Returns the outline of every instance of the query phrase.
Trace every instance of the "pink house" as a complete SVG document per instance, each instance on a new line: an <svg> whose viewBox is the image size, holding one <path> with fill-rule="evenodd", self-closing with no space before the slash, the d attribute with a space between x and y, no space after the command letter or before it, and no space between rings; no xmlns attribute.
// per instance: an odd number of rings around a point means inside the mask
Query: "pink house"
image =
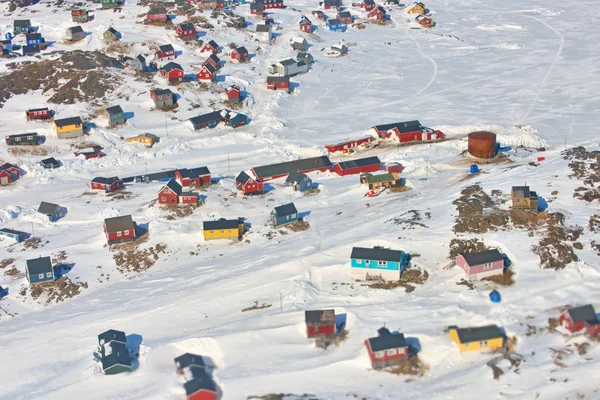
<svg viewBox="0 0 600 400"><path fill-rule="evenodd" d="M494 249L477 253L461 253L456 258L456 264L465 271L469 280L475 280L498 275L502 275L504 270L504 258L498 250Z"/></svg>

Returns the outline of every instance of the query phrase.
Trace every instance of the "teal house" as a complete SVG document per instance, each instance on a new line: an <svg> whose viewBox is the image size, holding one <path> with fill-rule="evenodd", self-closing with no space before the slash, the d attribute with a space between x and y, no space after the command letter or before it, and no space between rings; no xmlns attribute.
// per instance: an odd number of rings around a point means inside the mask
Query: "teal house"
<svg viewBox="0 0 600 400"><path fill-rule="evenodd" d="M124 1L120 0L101 0L102 7L105 8L118 7L122 5Z"/></svg>
<svg viewBox="0 0 600 400"><path fill-rule="evenodd" d="M387 281L396 281L400 279L404 270L408 267L410 260L410 255L400 250L393 250L378 246L370 248L353 247L351 255L351 265L350 274L351 278L358 280L381 279Z"/></svg>
<svg viewBox="0 0 600 400"><path fill-rule="evenodd" d="M116 106L108 107L106 110L108 117L110 126L115 126L120 125L125 123L125 117L123 109L118 105Z"/></svg>
<svg viewBox="0 0 600 400"><path fill-rule="evenodd" d="M274 226L276 227L292 223L298 221L298 213L296 208L293 203L289 203L275 208L271 213L271 220Z"/></svg>
<svg viewBox="0 0 600 400"><path fill-rule="evenodd" d="M111 375L125 372L129 372L132 370L130 353L127 348L127 343L126 336L124 332L111 329L99 335L98 336L98 346L101 359L102 367L104 374Z"/></svg>

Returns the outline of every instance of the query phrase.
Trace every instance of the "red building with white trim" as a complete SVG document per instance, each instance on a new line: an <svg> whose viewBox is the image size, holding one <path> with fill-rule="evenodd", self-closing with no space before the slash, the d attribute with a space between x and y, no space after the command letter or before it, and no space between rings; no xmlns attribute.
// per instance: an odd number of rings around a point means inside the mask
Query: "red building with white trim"
<svg viewBox="0 0 600 400"><path fill-rule="evenodd" d="M244 195L263 194L264 192L264 184L254 179L247 174L243 170L236 178L236 189L242 191Z"/></svg>
<svg viewBox="0 0 600 400"><path fill-rule="evenodd" d="M104 219L104 231L109 245L111 244L135 240L135 235L136 225L133 221L131 215L129 215Z"/></svg>
<svg viewBox="0 0 600 400"><path fill-rule="evenodd" d="M600 334L600 322L594 308L591 304L570 308L562 312L559 318L560 325L571 333L583 333L590 336L595 336Z"/></svg>
<svg viewBox="0 0 600 400"><path fill-rule="evenodd" d="M91 189L96 190L105 191L103 192L110 193L122 189L124 185L123 181L117 177L103 178L105 177L95 177L91 182Z"/></svg>
<svg viewBox="0 0 600 400"><path fill-rule="evenodd" d="M326 145L325 147L328 151L328 152L332 153L340 151L344 153L348 153L348 150L352 149L364 144L373 142L374 140L372 136L367 136L361 139L351 140L332 145Z"/></svg>
<svg viewBox="0 0 600 400"><path fill-rule="evenodd" d="M376 172L381 170L381 162L378 157L374 156L365 158L340 162L335 164L334 170L338 175L343 176L365 173L370 172Z"/></svg>
<svg viewBox="0 0 600 400"><path fill-rule="evenodd" d="M395 365L400 363L407 359L409 354L406 340L403 334L393 334L386 328L380 328L378 331L379 335L377 337L368 339L364 342L372 364L373 369L377 369Z"/></svg>
<svg viewBox="0 0 600 400"><path fill-rule="evenodd" d="M313 338L333 336L336 334L335 312L332 308L328 310L315 310L305 311L305 318L307 337L309 338Z"/></svg>

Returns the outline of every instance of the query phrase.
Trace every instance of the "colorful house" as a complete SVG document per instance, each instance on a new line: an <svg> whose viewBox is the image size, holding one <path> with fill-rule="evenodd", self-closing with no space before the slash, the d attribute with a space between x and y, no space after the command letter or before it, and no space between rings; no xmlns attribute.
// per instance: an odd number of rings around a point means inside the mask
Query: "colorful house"
<svg viewBox="0 0 600 400"><path fill-rule="evenodd" d="M23 134L9 135L5 137L5 141L8 146L21 145L34 145L32 146L38 145L42 142L44 138L36 133L25 133Z"/></svg>
<svg viewBox="0 0 600 400"><path fill-rule="evenodd" d="M231 58L232 60L236 60L239 62L244 62L248 61L249 57L249 54L247 50L244 46L239 46L234 49L231 54Z"/></svg>
<svg viewBox="0 0 600 400"><path fill-rule="evenodd" d="M298 220L298 213L296 208L293 203L290 203L273 208L275 209L270 213L270 219L274 227L278 227L297 222Z"/></svg>
<svg viewBox="0 0 600 400"><path fill-rule="evenodd" d="M250 11L252 15L259 15L259 16L263 15L265 9L264 5L261 0L256 0L250 4Z"/></svg>
<svg viewBox="0 0 600 400"><path fill-rule="evenodd" d="M50 110L46 107L43 108L29 109L25 111L25 114L28 121L31 120L45 120L51 118L51 114Z"/></svg>
<svg viewBox="0 0 600 400"><path fill-rule="evenodd" d="M152 147L157 141L157 136L153 134L147 133L146 133L127 139L127 142L132 143L140 143L145 145L149 147Z"/></svg>
<svg viewBox="0 0 600 400"><path fill-rule="evenodd" d="M29 33L31 29L31 23L29 19L25 19L27 20L14 20L13 27L13 34L16 35L23 33Z"/></svg>
<svg viewBox="0 0 600 400"><path fill-rule="evenodd" d="M117 177L112 177L108 178L102 177L95 177L91 182L91 188L94 190L99 190L108 193L114 192L123 188L124 186L123 181Z"/></svg>
<svg viewBox="0 0 600 400"><path fill-rule="evenodd" d="M203 64L207 64L207 63L213 66L216 70L220 69L221 65L221 61L219 57L214 54L210 54L210 56L205 60Z"/></svg>
<svg viewBox="0 0 600 400"><path fill-rule="evenodd" d="M102 8L112 8L121 6L123 2L122 0L102 0L101 2Z"/></svg>
<svg viewBox="0 0 600 400"><path fill-rule="evenodd" d="M103 346L104 350L101 359L102 369L105 375L113 375L125 372L131 372L132 368L131 363L131 357L125 343L113 341Z"/></svg>
<svg viewBox="0 0 600 400"><path fill-rule="evenodd" d="M341 22L343 24L351 24L353 20L353 18L350 12L348 11L340 11L342 12L338 12L337 17Z"/></svg>
<svg viewBox="0 0 600 400"><path fill-rule="evenodd" d="M338 10L341 8L342 4L342 0L325 0L320 4L322 5L324 9L334 9Z"/></svg>
<svg viewBox="0 0 600 400"><path fill-rule="evenodd" d="M408 14L418 14L423 15L425 14L427 9L425 4L421 2L415 2L407 11Z"/></svg>
<svg viewBox="0 0 600 400"><path fill-rule="evenodd" d="M0 166L0 186L4 186L14 182L19 179L21 172L19 167L9 163L5 163Z"/></svg>
<svg viewBox="0 0 600 400"><path fill-rule="evenodd" d="M71 118L54 119L53 123L54 129L59 139L68 139L83 136L83 122L80 117L69 117Z"/></svg>
<svg viewBox="0 0 600 400"><path fill-rule="evenodd" d="M308 33L312 33L313 31L313 27L312 23L306 16L302 16L299 22L299 29L304 32Z"/></svg>
<svg viewBox="0 0 600 400"><path fill-rule="evenodd" d="M45 43L45 40L40 33L30 33L26 34L26 43L28 46L39 45Z"/></svg>
<svg viewBox="0 0 600 400"><path fill-rule="evenodd" d="M152 89L151 92L151 97L155 104L155 108L160 108L172 106L174 103L174 97L172 92L168 89Z"/></svg>
<svg viewBox="0 0 600 400"><path fill-rule="evenodd" d="M327 337L336 335L335 312L332 308L327 310L315 310L305 311L305 318L307 337L310 338Z"/></svg>
<svg viewBox="0 0 600 400"><path fill-rule="evenodd" d="M111 42L120 40L122 38L122 34L118 31L112 27L109 27L103 34L103 39L107 42Z"/></svg>
<svg viewBox="0 0 600 400"><path fill-rule="evenodd" d="M345 25L338 19L337 18L335 19L328 19L326 23L326 25L330 31L342 31L345 29Z"/></svg>
<svg viewBox="0 0 600 400"><path fill-rule="evenodd" d="M184 383L184 387L187 400L217 400L217 395L216 386L211 376L206 371L204 368L191 367L190 371L193 378Z"/></svg>
<svg viewBox="0 0 600 400"><path fill-rule="evenodd" d="M31 259L26 261L26 276L28 280L30 285L41 284L47 282L54 281L54 269L50 257L38 257L40 258Z"/></svg>
<svg viewBox="0 0 600 400"><path fill-rule="evenodd" d="M188 370L193 367L205 369L208 367L205 361L202 356L190 353L186 353L180 356L179 356L174 359L176 367L176 370L178 374L182 375Z"/></svg>
<svg viewBox="0 0 600 400"><path fill-rule="evenodd" d="M189 205L198 206L198 193L189 191L184 192L182 185L179 184L176 179L170 179L168 183L159 191L158 197L158 201L160 205Z"/></svg>
<svg viewBox="0 0 600 400"><path fill-rule="evenodd" d="M136 225L133 221L131 215L116 217L104 219L104 232L107 238L108 245L130 241L134 241L136 238Z"/></svg>
<svg viewBox="0 0 600 400"><path fill-rule="evenodd" d="M502 276L504 271L504 258L500 252L496 249L475 253L461 253L456 258L456 265L465 271L469 280L475 280L495 276Z"/></svg>
<svg viewBox="0 0 600 400"><path fill-rule="evenodd" d="M410 263L410 255L400 250L393 250L378 246L371 248L353 247L351 254L351 263L350 274L351 278L358 280L375 280L396 281L400 279L403 273Z"/></svg>
<svg viewBox="0 0 600 400"><path fill-rule="evenodd" d="M67 214L67 209L56 204L46 202L42 201L37 211L37 212L46 216L50 222L55 222Z"/></svg>
<svg viewBox="0 0 600 400"><path fill-rule="evenodd" d="M315 16L318 19L323 20L325 17L325 13L324 15L323 11L317 10L313 10L312 12L311 10L311 15Z"/></svg>
<svg viewBox="0 0 600 400"><path fill-rule="evenodd" d="M155 53L155 58L160 61L168 60L172 60L176 58L175 51L172 45L171 44L168 44L164 45L160 45L158 49Z"/></svg>
<svg viewBox="0 0 600 400"><path fill-rule="evenodd" d="M591 304L583 306L565 309L561 314L559 318L559 322L561 326L573 334L578 333L584 333L589 336L593 337L594 336L600 335L600 322L594 308Z"/></svg>
<svg viewBox="0 0 600 400"><path fill-rule="evenodd" d="M501 329L495 325L488 325L488 326L469 328L459 328L455 326L450 326L448 329L451 339L454 340L460 351L463 352L481 350L493 350L502 348L504 346L505 336Z"/></svg>
<svg viewBox="0 0 600 400"><path fill-rule="evenodd" d="M298 191L303 192L307 190L312 188L312 181L308 175L301 173L297 172L293 172L288 175L285 181L284 186L292 186L294 191Z"/></svg>
<svg viewBox="0 0 600 400"><path fill-rule="evenodd" d="M372 172L381 171L381 162L379 158L375 156L359 159L346 161L335 164L334 170L338 175L343 176Z"/></svg>
<svg viewBox="0 0 600 400"><path fill-rule="evenodd" d="M366 11L370 11L376 7L376 2L375 4L374 0L363 0L360 4L360 8Z"/></svg>
<svg viewBox="0 0 600 400"><path fill-rule="evenodd" d="M273 164L255 167L252 170L253 175L260 181L264 182L270 180L285 177L293 172L297 172L306 173L316 171L326 172L332 170L332 164L327 156L318 156L309 158Z"/></svg>
<svg viewBox="0 0 600 400"><path fill-rule="evenodd" d="M236 189L242 191L244 195L263 194L264 192L264 184L261 182L254 179L247 174L243 170L236 178Z"/></svg>
<svg viewBox="0 0 600 400"><path fill-rule="evenodd" d="M106 111L108 115L109 124L110 126L114 126L121 125L125 123L125 114L121 106L117 105L116 106L112 106L107 108Z"/></svg>
<svg viewBox="0 0 600 400"><path fill-rule="evenodd" d="M205 240L222 239L240 239L244 233L244 224L242 218L227 220L223 218L213 221L203 221L203 235Z"/></svg>
<svg viewBox="0 0 600 400"><path fill-rule="evenodd" d="M15 230L7 228L4 228L0 229L0 236L4 236L13 239L17 242L22 242L31 236L31 235L25 232Z"/></svg>
<svg viewBox="0 0 600 400"><path fill-rule="evenodd" d="M193 24L189 23L182 23L177 26L176 32L179 37L184 41L196 39L197 32Z"/></svg>
<svg viewBox="0 0 600 400"><path fill-rule="evenodd" d="M52 169L60 167L62 165L60 161L57 160L53 157L49 157L51 158L44 159L40 161L40 163L44 169Z"/></svg>
<svg viewBox="0 0 600 400"><path fill-rule="evenodd" d="M326 145L325 147L328 152L332 153L337 152L348 153L350 150L355 148L364 144L370 143L374 141L373 137L369 136L360 139L350 140L331 145Z"/></svg>
<svg viewBox="0 0 600 400"><path fill-rule="evenodd" d="M104 354L104 346L111 343L116 342L126 344L126 336L124 332L112 329L104 332L98 335L98 341L99 353Z"/></svg>
<svg viewBox="0 0 600 400"><path fill-rule="evenodd" d="M415 19L416 22L420 25L425 28L431 28L435 26L435 22L431 18L423 16L424 15L417 15L417 17Z"/></svg>
<svg viewBox="0 0 600 400"><path fill-rule="evenodd" d="M511 190L511 196L512 208L515 209L530 211L537 213L539 205L539 201L537 193L534 191L530 191L529 186L513 186Z"/></svg>
<svg viewBox="0 0 600 400"><path fill-rule="evenodd" d="M172 62L169 62L160 69L160 75L164 78L168 79L170 81L182 81L184 77L184 71L180 64Z"/></svg>
<svg viewBox="0 0 600 400"><path fill-rule="evenodd" d="M166 8L162 7L152 7L147 14L146 19L147 22L166 22L168 19Z"/></svg>
<svg viewBox="0 0 600 400"><path fill-rule="evenodd" d="M203 187L205 188L211 186L211 174L209 169L204 166L190 169L186 168L175 170L174 175L175 179L185 188L190 187L194 187L199 188Z"/></svg>
<svg viewBox="0 0 600 400"><path fill-rule="evenodd" d="M216 80L217 74L217 69L210 64L207 63L202 66L200 70L197 74L196 76L199 81L206 81L213 82Z"/></svg>
<svg viewBox="0 0 600 400"><path fill-rule="evenodd" d="M400 364L408 358L408 346L405 338L402 333L392 334L387 328L383 327L378 330L378 336L373 338L367 339L364 343L370 358L372 366L375 369L383 368Z"/></svg>
<svg viewBox="0 0 600 400"><path fill-rule="evenodd" d="M227 88L226 93L228 100L233 102L238 103L241 101L241 92L240 87L236 85L232 85Z"/></svg>
<svg viewBox="0 0 600 400"><path fill-rule="evenodd" d="M67 41L75 42L78 41L83 40L85 37L85 33L82 27L80 26L76 26L72 27L69 27L65 32L65 37Z"/></svg>
<svg viewBox="0 0 600 400"><path fill-rule="evenodd" d="M71 10L72 22L81 23L85 23L89 21L89 15L87 10L81 9L73 9L75 10Z"/></svg>
<svg viewBox="0 0 600 400"><path fill-rule="evenodd" d="M374 20L381 22L386 20L387 16L386 12L384 8L380 6L378 6L369 12L368 17L369 19Z"/></svg>
<svg viewBox="0 0 600 400"><path fill-rule="evenodd" d="M265 9L282 8L284 7L284 1L282 0L255 0L256 2L260 2L259 1L263 3Z"/></svg>
<svg viewBox="0 0 600 400"><path fill-rule="evenodd" d="M383 187L388 188L398 188L403 186L403 182L398 173L394 172L384 172L386 173L376 174L367 173L361 174L360 179L361 183L365 183L369 190L375 190Z"/></svg>
<svg viewBox="0 0 600 400"><path fill-rule="evenodd" d="M199 130L207 128L211 129L216 127L219 123L228 121L228 114L226 110L218 110L209 113L190 118L189 120L192 124L194 130Z"/></svg>
<svg viewBox="0 0 600 400"><path fill-rule="evenodd" d="M270 90L277 90L281 89L285 90L289 90L290 86L290 76L267 76L267 89Z"/></svg>
<svg viewBox="0 0 600 400"><path fill-rule="evenodd" d="M210 40L207 44L202 47L201 51L202 53L206 52L210 52L214 54L217 54L219 51L219 46L214 40Z"/></svg>

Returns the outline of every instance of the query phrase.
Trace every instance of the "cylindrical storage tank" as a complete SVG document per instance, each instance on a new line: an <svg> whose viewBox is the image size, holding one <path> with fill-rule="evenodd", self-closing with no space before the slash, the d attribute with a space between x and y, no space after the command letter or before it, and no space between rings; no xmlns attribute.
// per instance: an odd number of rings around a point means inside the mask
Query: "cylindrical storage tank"
<svg viewBox="0 0 600 400"><path fill-rule="evenodd" d="M496 154L496 134L491 132L481 131L476 131L478 132L473 132L468 135L468 152L473 156L479 158L486 159L493 158Z"/></svg>

